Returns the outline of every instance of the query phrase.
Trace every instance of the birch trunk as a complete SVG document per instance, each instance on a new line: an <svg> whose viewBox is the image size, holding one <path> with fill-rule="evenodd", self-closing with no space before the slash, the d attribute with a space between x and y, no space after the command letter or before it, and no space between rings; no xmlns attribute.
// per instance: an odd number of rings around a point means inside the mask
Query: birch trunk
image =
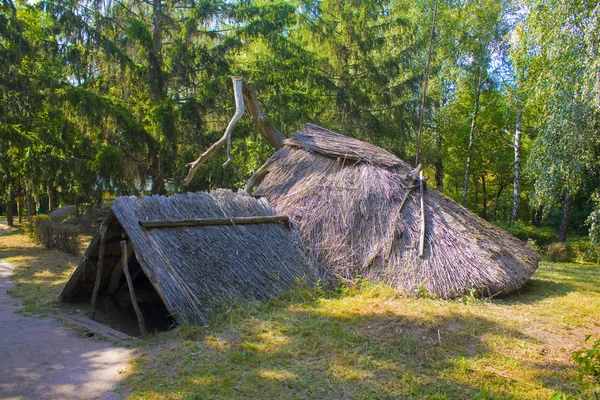
<svg viewBox="0 0 600 400"><path fill-rule="evenodd" d="M470 171L472 159L474 141L474 137L476 126L477 117L479 112L479 103L481 87L481 72L478 79L478 83L476 88L475 105L470 128L469 143L466 163L464 181L463 187L462 204L465 207L467 207L467 196L469 180Z"/></svg>
<svg viewBox="0 0 600 400"><path fill-rule="evenodd" d="M513 223L517 221L520 204L520 181L521 167L520 163L521 141L521 132L522 116L521 112L519 112L516 123L514 139L514 163L513 206L511 217L511 222Z"/></svg>

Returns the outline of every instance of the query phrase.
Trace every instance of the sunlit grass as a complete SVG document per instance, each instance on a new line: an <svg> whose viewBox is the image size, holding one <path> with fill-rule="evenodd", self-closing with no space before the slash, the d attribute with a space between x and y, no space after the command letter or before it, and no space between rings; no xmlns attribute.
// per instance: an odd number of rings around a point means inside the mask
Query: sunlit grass
<svg viewBox="0 0 600 400"><path fill-rule="evenodd" d="M406 298L386 287L374 285L327 294L317 291L304 291L264 305L255 304L232 310L229 316L217 317L211 326L203 328L180 328L178 337L165 339L158 347L153 347L135 361L135 371L126 383L131 398L155 399L254 398L407 398L440 399L474 398L549 399L556 392L563 391L577 398L590 398L595 387L582 385L575 380L576 369L570 360L570 353L581 346L586 334L600 334L598 315L600 308L600 267L591 265L543 263L533 280L517 294L489 300L467 298L454 301Z"/></svg>
<svg viewBox="0 0 600 400"><path fill-rule="evenodd" d="M382 285L359 284L357 288L342 288L332 291L301 289L264 304L225 305L208 327L182 327L173 332L153 337L143 346L142 355L133 361L133 372L124 383L131 399L284 398L340 398L367 399L390 398L447 399L549 399L555 392L562 391L581 399L593 398L593 390L600 391L600 387L576 381L576 368L570 360L571 352L584 346L585 335L600 336L600 266L568 263L542 263L535 277L517 294L490 299L477 299L469 296L453 301L406 297ZM51 309L79 258L40 248L20 232L0 237L0 258L16 265L13 279L17 285L12 293L22 299L26 312L44 313Z"/></svg>
<svg viewBox="0 0 600 400"><path fill-rule="evenodd" d="M35 314L46 314L56 303L64 285L67 281L75 268L79 258L54 250L48 250L32 242L22 231L18 230L10 234L0 236L0 260L6 261L15 266L12 276L12 280L15 286L9 293L20 298L22 302L21 312Z"/></svg>

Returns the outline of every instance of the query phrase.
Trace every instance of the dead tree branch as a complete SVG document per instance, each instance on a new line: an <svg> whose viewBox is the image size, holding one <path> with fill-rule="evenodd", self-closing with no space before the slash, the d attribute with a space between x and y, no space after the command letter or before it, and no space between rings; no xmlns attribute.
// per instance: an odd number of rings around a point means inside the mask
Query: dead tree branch
<svg viewBox="0 0 600 400"><path fill-rule="evenodd" d="M270 117L266 114L262 112L255 96L254 88L248 83L237 77L232 77L236 107L236 111L228 125L224 135L207 150L198 157L194 162L187 164L190 168L186 177L182 182L185 185L189 184L198 168L204 163L218 150L227 143L227 154L228 158L223 166L227 166L232 162L231 153L231 134L234 127L237 122L243 115L244 111L248 112L254 124L265 138L275 149L279 149L283 147L284 135L272 125Z"/></svg>
<svg viewBox="0 0 600 400"><path fill-rule="evenodd" d="M232 77L233 82L236 107L236 112L229 123L223 136L208 149L197 158L194 162L187 164L190 168L186 177L183 181L185 185L189 184L198 168L210 158L213 154L227 143L227 151L228 159L224 165L225 166L229 164L232 161L230 152L231 150L231 133L236 123L242 116L244 112L244 103L242 93L243 82L240 78Z"/></svg>

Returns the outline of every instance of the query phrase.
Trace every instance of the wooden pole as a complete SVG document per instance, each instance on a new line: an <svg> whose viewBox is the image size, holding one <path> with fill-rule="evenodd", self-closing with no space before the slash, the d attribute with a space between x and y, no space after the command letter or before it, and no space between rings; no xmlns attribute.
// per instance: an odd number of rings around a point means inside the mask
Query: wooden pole
<svg viewBox="0 0 600 400"><path fill-rule="evenodd" d="M113 268L110 279L108 289L108 294L116 294L119 290L121 277L123 273L123 269L120 267L119 263L116 263ZM133 246L127 246L127 260L129 261L133 253Z"/></svg>
<svg viewBox="0 0 600 400"><path fill-rule="evenodd" d="M424 200L423 177L423 173L424 172L420 171L419 178L420 197L421 217L421 225L419 245L419 257L423 258L424 252L425 227L425 215Z"/></svg>
<svg viewBox="0 0 600 400"><path fill-rule="evenodd" d="M102 276L104 265L104 255L105 251L106 239L108 228L108 223L102 222L100 229L100 241L99 256L97 266L97 271L91 301L90 319L95 320L96 304Z"/></svg>
<svg viewBox="0 0 600 400"><path fill-rule="evenodd" d="M270 223L285 222L289 221L289 216L256 216L254 217L245 217L223 218L205 219L183 220L163 220L143 221L139 221L139 225L145 228L177 227L204 226L235 225Z"/></svg>
<svg viewBox="0 0 600 400"><path fill-rule="evenodd" d="M122 268L126 278L130 293L132 304L135 311L137 317L140 330L141 337L145 337L147 333L144 320L141 311L137 302L132 279L129 272L128 265L128 258L127 241L124 240L120 242L121 248L122 260Z"/></svg>

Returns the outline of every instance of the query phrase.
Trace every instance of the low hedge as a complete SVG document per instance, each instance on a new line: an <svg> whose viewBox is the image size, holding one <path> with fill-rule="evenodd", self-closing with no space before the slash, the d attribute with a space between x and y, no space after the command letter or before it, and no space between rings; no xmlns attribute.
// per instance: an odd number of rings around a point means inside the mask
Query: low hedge
<svg viewBox="0 0 600 400"><path fill-rule="evenodd" d="M28 219L25 228L26 233L33 239L47 248L52 249L57 249L67 253L76 255L79 251L79 242L80 232L71 226L53 222L47 215L40 214Z"/></svg>

